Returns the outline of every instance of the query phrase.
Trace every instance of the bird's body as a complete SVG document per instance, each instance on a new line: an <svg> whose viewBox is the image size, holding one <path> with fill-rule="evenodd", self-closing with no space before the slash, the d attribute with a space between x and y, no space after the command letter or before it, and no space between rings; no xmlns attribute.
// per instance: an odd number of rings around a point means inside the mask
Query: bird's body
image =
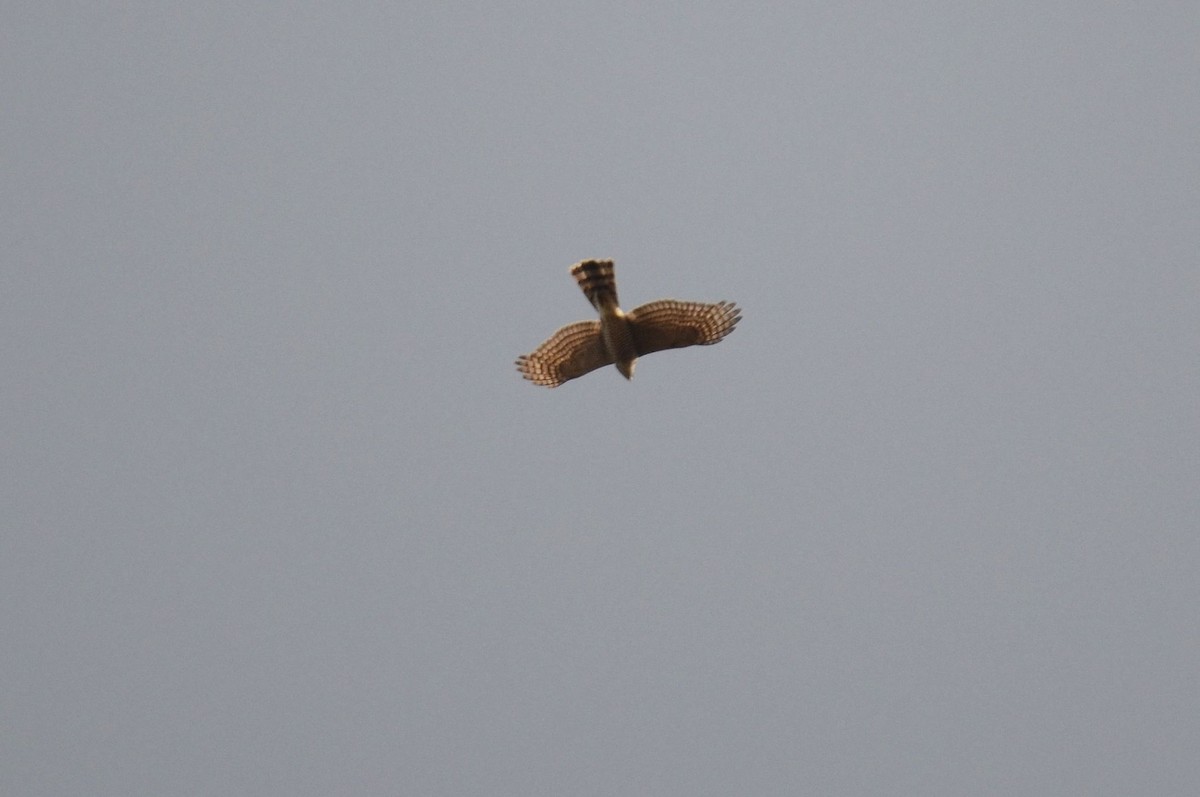
<svg viewBox="0 0 1200 797"><path fill-rule="evenodd" d="M631 379L637 354L629 319L620 308L616 287L613 261L590 260L581 262L572 267L571 272L586 296L600 315L600 332L606 350L618 369L627 379Z"/></svg>
<svg viewBox="0 0 1200 797"><path fill-rule="evenodd" d="M614 364L627 379L631 379L637 357L656 351L693 345L712 345L730 333L740 319L740 311L735 304L727 302L709 304L668 299L647 303L625 314L619 306L613 262L608 260L585 260L573 266L571 272L586 296L600 315L598 320L577 322L561 328L533 352L517 359L517 367L525 378L537 384L553 387L608 364Z"/></svg>
<svg viewBox="0 0 1200 797"><path fill-rule="evenodd" d="M615 366L627 379L631 379L636 359L638 355L634 342L632 327L626 314L618 307L614 306L601 312L600 320L602 337L608 354L613 358Z"/></svg>

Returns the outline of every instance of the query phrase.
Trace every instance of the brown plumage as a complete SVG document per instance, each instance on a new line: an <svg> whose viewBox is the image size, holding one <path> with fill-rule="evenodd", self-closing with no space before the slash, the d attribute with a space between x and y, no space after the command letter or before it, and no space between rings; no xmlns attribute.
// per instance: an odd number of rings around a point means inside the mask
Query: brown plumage
<svg viewBox="0 0 1200 797"><path fill-rule="evenodd" d="M587 260L573 265L571 272L586 296L600 314L599 320L577 322L563 327L531 353L518 358L516 362L519 373L536 384L553 387L609 364L614 364L627 379L632 378L636 358L642 355L671 348L714 344L729 334L740 320L740 309L733 303L724 301L713 304L665 299L642 305L626 314L619 308L613 262L606 260Z"/></svg>

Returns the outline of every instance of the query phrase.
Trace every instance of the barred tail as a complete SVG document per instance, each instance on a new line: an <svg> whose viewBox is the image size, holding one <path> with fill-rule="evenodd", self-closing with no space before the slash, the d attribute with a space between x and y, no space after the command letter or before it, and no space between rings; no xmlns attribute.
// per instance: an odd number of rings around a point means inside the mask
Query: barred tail
<svg viewBox="0 0 1200 797"><path fill-rule="evenodd" d="M605 307L615 307L619 305L615 280L614 263L610 260L585 260L573 266L571 272L591 304L599 311L603 311Z"/></svg>

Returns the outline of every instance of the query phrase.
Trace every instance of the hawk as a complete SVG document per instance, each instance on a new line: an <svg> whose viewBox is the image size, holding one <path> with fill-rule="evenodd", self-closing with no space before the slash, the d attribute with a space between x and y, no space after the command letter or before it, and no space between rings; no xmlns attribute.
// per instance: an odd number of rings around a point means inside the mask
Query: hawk
<svg viewBox="0 0 1200 797"><path fill-rule="evenodd" d="M515 365L525 379L539 385L554 387L609 364L615 364L618 371L628 379L632 379L636 357L665 349L717 343L731 332L740 319L740 310L735 303L722 301L714 304L664 299L642 305L625 314L619 307L613 260L585 260L574 265L570 270L587 298L599 313L600 319L580 321L562 327L530 354L519 356Z"/></svg>

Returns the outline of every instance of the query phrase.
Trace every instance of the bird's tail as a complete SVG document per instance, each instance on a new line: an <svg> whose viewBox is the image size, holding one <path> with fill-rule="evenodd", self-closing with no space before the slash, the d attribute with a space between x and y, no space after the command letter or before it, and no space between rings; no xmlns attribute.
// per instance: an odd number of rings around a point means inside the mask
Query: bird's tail
<svg viewBox="0 0 1200 797"><path fill-rule="evenodd" d="M610 260L585 260L574 265L570 270L585 295L594 307L601 312L607 307L615 308L619 305L615 280L614 263Z"/></svg>

